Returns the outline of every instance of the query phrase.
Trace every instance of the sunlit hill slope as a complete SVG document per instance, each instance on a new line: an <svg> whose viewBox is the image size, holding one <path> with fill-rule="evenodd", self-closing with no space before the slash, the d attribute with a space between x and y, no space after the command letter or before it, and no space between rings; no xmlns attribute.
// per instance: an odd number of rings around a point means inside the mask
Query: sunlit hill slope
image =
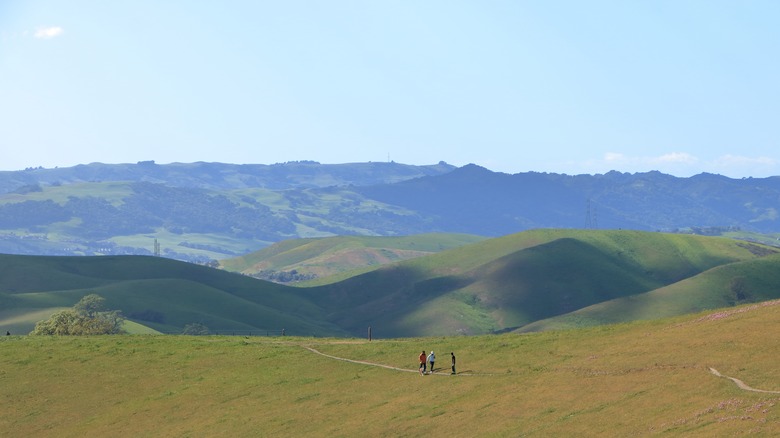
<svg viewBox="0 0 780 438"><path fill-rule="evenodd" d="M380 338L428 335L478 334L517 330L539 330L558 327L573 327L676 315L780 297L780 255L771 247L724 238L630 231L562 230L535 230L464 245L433 254L387 264L356 275L342 272L339 281L322 280L316 286L290 287L216 269L155 257L60 257L0 256L0 329L7 328L16 333L28 333L36 322L59 308L71 306L89 292L104 296L110 308L122 311L132 321L162 332L180 332L186 324L199 322L214 331L273 332L285 329L288 334L325 336L364 335L369 325Z"/></svg>
<svg viewBox="0 0 780 438"><path fill-rule="evenodd" d="M0 420L0 435L8 438L80 436L317 436L576 437L681 436L688 437L779 436L780 432L780 357L780 300L649 322L540 333L372 340L275 337L201 336L0 337L0 399L5 407ZM419 376L415 358L422 349L437 352L436 375ZM450 352L457 354L458 374L450 375ZM715 375L713 369L723 376L738 379L753 390L743 389L728 378Z"/></svg>

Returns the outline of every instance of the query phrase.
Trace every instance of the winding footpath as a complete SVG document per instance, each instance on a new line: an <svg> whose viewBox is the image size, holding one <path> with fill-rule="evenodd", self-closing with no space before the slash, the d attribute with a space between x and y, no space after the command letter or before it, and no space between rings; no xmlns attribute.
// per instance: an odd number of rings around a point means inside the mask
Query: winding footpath
<svg viewBox="0 0 780 438"><path fill-rule="evenodd" d="M319 351L311 347L301 345L301 347L313 353L332 359L347 362L377 367L405 372L419 373L419 370L406 369L387 365L364 361L343 358L326 354ZM493 374L477 374L470 372L461 372L454 375L457 376L470 376L479 375L484 376ZM436 372L425 373L426 375L449 376L453 376L450 373Z"/></svg>
<svg viewBox="0 0 780 438"><path fill-rule="evenodd" d="M300 346L303 348L311 352L331 359L358 364L384 368L404 372L419 373L418 370L407 369L381 364L365 361L343 358L323 353L311 347L305 346ZM780 391L763 390L751 387L739 379L723 375L715 369L711 367L709 367L710 372L715 376L728 379L734 382L740 389L748 391L772 394L780 394ZM433 372L429 374L444 376L450 376L450 373ZM455 374L460 376L475 375L475 374L466 372ZM480 374L483 375L493 375L491 374Z"/></svg>
<svg viewBox="0 0 780 438"><path fill-rule="evenodd" d="M322 356L337 360L353 363L366 365L380 367L399 371L410 372L418 372L418 371L400 368L387 365L380 364L364 361L342 358L326 354L319 351L313 348L306 346L301 346L309 351Z"/></svg>
<svg viewBox="0 0 780 438"><path fill-rule="evenodd" d="M720 374L716 369L710 367L709 369L712 374L718 377L722 377L730 380L734 382L739 388L744 390L762 393L780 394L780 391L763 390L754 388L749 386L742 381L738 379Z"/></svg>

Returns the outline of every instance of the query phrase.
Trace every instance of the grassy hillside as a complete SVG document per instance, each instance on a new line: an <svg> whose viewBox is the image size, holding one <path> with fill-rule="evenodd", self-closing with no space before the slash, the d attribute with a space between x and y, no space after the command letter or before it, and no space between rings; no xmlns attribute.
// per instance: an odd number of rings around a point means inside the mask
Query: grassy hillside
<svg viewBox="0 0 780 438"><path fill-rule="evenodd" d="M121 310L126 316L151 328L165 332L180 332L184 325L196 322L204 324L213 330L278 330L286 327L290 334L341 335L345 332L326 322L318 307L290 292L295 289L214 269L157 257L41 257L0 255L0 310L0 328L17 333L28 333L35 322L64 307L70 307L86 294L95 293L105 297L108 308Z"/></svg>
<svg viewBox="0 0 780 438"><path fill-rule="evenodd" d="M60 337L0 337L0 398L5 409L0 419L0 435L5 437L126 436L416 436L548 437L553 436L777 436L780 432L780 388L777 381L780 345L780 300L673 319L584 329L517 335L396 339L371 342L345 339L152 336ZM440 374L421 376L415 372L417 354L424 349L437 351ZM714 375L710 369L739 380L763 393L740 389L732 380ZM459 375L451 376L448 371L450 350L457 354ZM367 362L352 363L316 354L303 347L310 347L330 356ZM368 362L401 369L373 367Z"/></svg>
<svg viewBox="0 0 780 438"><path fill-rule="evenodd" d="M423 256L484 240L484 237L459 234L424 234L420 235L392 237L341 236L324 238L296 239L283 241L244 256L224 260L220 261L220 267L230 271L252 275L294 272L305 279L309 279L309 284L320 284L331 283L355 274L369 271L389 263Z"/></svg>
<svg viewBox="0 0 780 438"><path fill-rule="evenodd" d="M335 284L311 288L307 294L313 301L329 311L331 321L358 334L368 326L377 327L389 336L414 336L418 334L474 334L511 329L612 299L636 295L667 286L699 274L714 267L757 258L776 251L764 246L722 238L629 231L557 230L550 229L530 231L481 242L422 258L397 263ZM680 308L668 314L682 314L689 310ZM769 293L780 297L780 286Z"/></svg>
<svg viewBox="0 0 780 438"><path fill-rule="evenodd" d="M687 279L643 294L606 301L557 317L534 322L522 328L521 332L580 327L665 317L687 313L692 313L749 302L765 301L780 296L780 254L766 257L719 266Z"/></svg>
<svg viewBox="0 0 780 438"><path fill-rule="evenodd" d="M721 234L725 237L760 243L773 246L780 246L780 233L759 233L744 231L733 231Z"/></svg>
<svg viewBox="0 0 780 438"><path fill-rule="evenodd" d="M231 190L173 187L145 181L141 182L82 183L36 187L32 192L0 194L0 251L7 253L37 255L152 255L156 239L163 255L174 259L203 262L237 256L282 240L298 237L318 237L338 235L394 235L418 233L437 229L423 224L426 220L413 212L361 197L346 189L332 188L319 191L309 188L278 190L260 187Z"/></svg>
<svg viewBox="0 0 780 438"><path fill-rule="evenodd" d="M291 335L363 335L370 325L378 338L430 335L481 334L515 330L541 320L570 315L559 324L568 327L684 314L701 310L780 297L780 257L776 248L725 238L627 231L565 230L532 230L496 239L485 240L417 258L391 263L358 275L347 271L340 282L331 277L312 287L289 287L215 269L153 257L46 257L0 256L0 328L23 334L55 310L72 306L83 296L94 292L106 298L109 308L120 310L134 322L165 333L180 332L185 325L197 322L217 331L285 331ZM364 251L368 243L398 248L434 249L439 236L415 236L393 239L346 238L291 242L274 248L279 251L264 258L279 264L328 259L341 251ZM527 329L544 329L541 323Z"/></svg>

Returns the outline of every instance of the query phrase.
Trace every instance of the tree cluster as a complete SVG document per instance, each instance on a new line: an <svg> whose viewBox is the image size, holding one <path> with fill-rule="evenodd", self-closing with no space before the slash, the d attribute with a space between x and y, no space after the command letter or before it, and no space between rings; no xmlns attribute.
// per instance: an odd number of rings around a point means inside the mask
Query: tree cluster
<svg viewBox="0 0 780 438"><path fill-rule="evenodd" d="M37 322L31 335L96 335L124 333L122 326L124 319L119 310L110 311L105 309L105 299L95 294L91 294L84 297L72 308L56 312L49 319Z"/></svg>
<svg viewBox="0 0 780 438"><path fill-rule="evenodd" d="M316 278L316 275L299 273L296 269L289 271L282 271L264 270L251 275L252 277L277 283L289 283L310 280Z"/></svg>

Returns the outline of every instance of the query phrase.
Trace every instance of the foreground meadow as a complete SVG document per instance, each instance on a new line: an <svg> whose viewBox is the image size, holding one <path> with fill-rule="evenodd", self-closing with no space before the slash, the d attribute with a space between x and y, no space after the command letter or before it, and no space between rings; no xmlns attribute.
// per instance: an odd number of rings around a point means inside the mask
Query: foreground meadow
<svg viewBox="0 0 780 438"><path fill-rule="evenodd" d="M203 437L226 436L638 436L667 435L694 436L779 435L780 424L780 300L680 318L577 330L516 335L375 340L263 337L107 336L103 337L3 337L0 341L0 437L159 436ZM422 376L415 371L420 350L437 352L439 374ZM712 370L740 380L761 392L745 390L726 377L717 377ZM449 375L449 352L457 354L459 374Z"/></svg>

